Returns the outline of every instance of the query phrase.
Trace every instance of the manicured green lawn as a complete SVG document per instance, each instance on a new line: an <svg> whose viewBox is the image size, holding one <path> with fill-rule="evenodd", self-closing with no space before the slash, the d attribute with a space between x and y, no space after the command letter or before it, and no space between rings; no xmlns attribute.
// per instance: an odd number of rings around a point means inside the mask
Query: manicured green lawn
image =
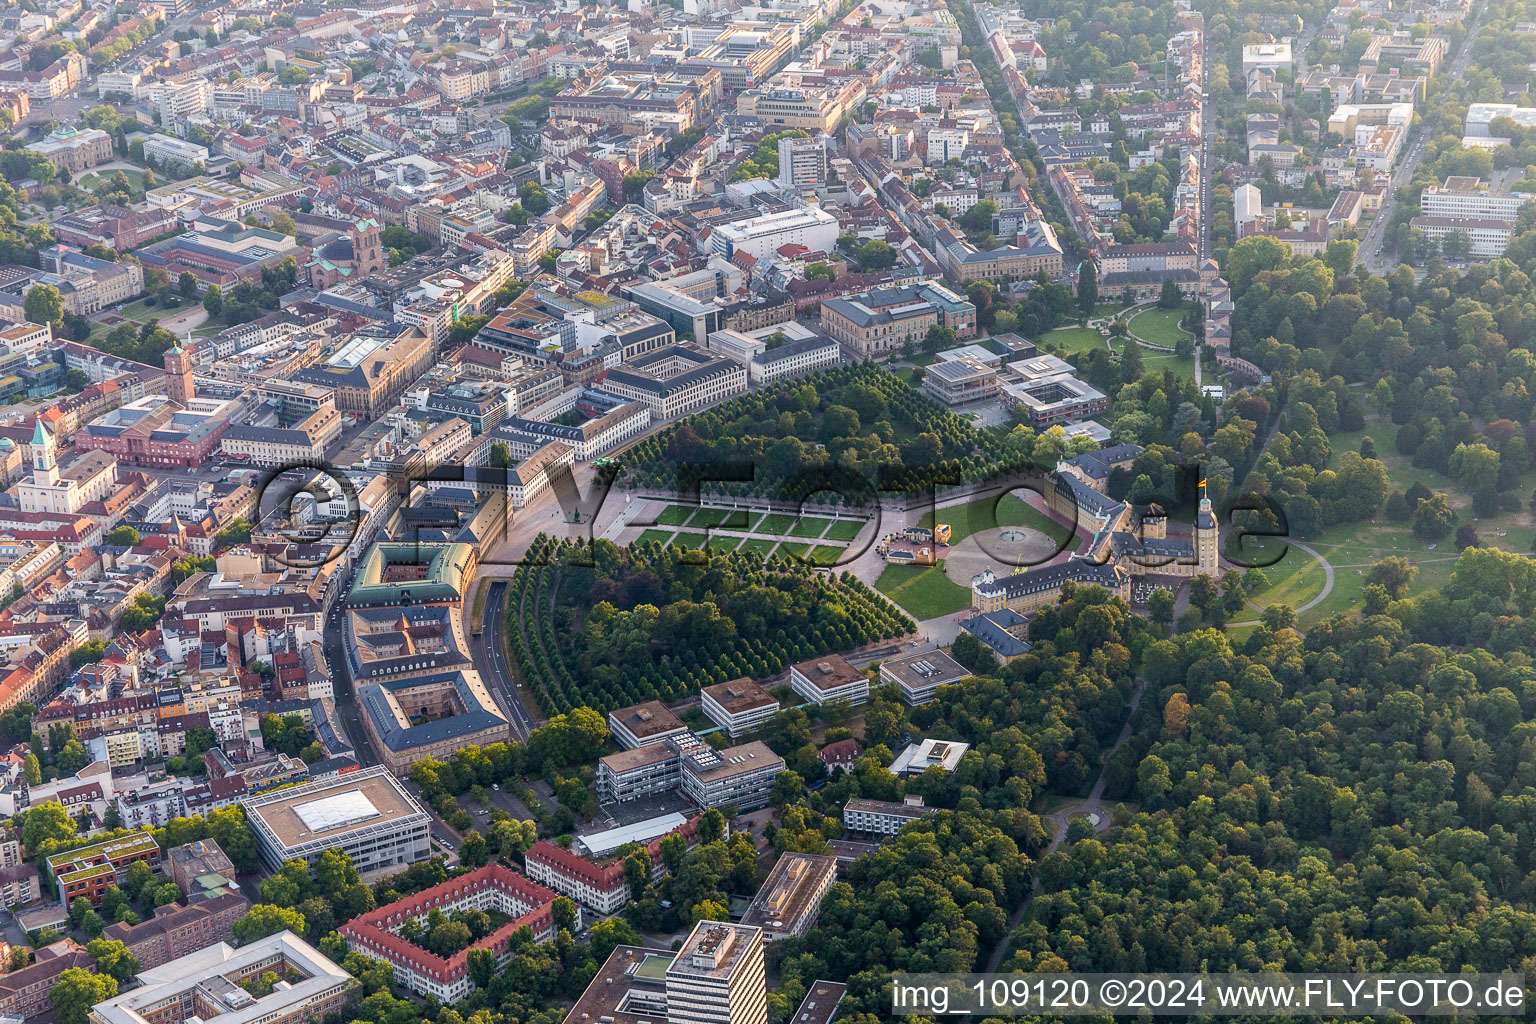
<svg viewBox="0 0 1536 1024"><path fill-rule="evenodd" d="M802 560L806 559L811 545L799 542L784 541L780 543L776 553L782 556L797 558Z"/></svg>
<svg viewBox="0 0 1536 1024"><path fill-rule="evenodd" d="M681 531L673 538L672 546L687 549L699 549L707 542L708 538L706 534L687 531Z"/></svg>
<svg viewBox="0 0 1536 1024"><path fill-rule="evenodd" d="M1105 347L1106 340L1096 329L1080 328L1059 328L1042 336L1042 348L1050 348L1072 353Z"/></svg>
<svg viewBox="0 0 1536 1024"><path fill-rule="evenodd" d="M844 548L834 545L820 545L813 549L810 555L810 560L815 564L821 566L832 566L843 556Z"/></svg>
<svg viewBox="0 0 1536 1024"><path fill-rule="evenodd" d="M938 521L951 525L951 545L957 544L975 532L1002 526L1023 526L1042 532L1060 545L1072 532L1012 493L997 498L982 498L966 504L938 510ZM920 526L933 527L935 520L935 513L925 513L920 522Z"/></svg>
<svg viewBox="0 0 1536 1024"><path fill-rule="evenodd" d="M711 536L705 547L712 552L722 552L734 551L741 542L741 537L726 535L716 534Z"/></svg>
<svg viewBox="0 0 1536 1024"><path fill-rule="evenodd" d="M636 539L635 543L642 543L654 541L661 543L664 545L670 541L674 535L674 531L670 530L647 529Z"/></svg>
<svg viewBox="0 0 1536 1024"><path fill-rule="evenodd" d="M1128 322L1131 333L1150 343L1172 347L1181 339L1192 337L1177 325L1187 311L1183 309L1167 310L1154 308L1138 313Z"/></svg>
<svg viewBox="0 0 1536 1024"><path fill-rule="evenodd" d="M1291 547L1278 563L1262 570L1270 584L1250 596L1254 604L1263 609L1275 604L1284 604L1296 609L1317 597L1325 587L1325 574L1320 563L1299 549ZM1245 612L1233 617L1241 621L1253 617ZM1250 559L1257 561L1266 559Z"/></svg>
<svg viewBox="0 0 1536 1024"><path fill-rule="evenodd" d="M1175 377L1187 380L1194 380L1196 358L1193 353L1182 357L1141 346L1140 350L1145 371L1159 373L1166 369L1172 371ZM1115 352L1123 354L1125 345L1135 343L1128 339L1116 339Z"/></svg>
<svg viewBox="0 0 1536 1024"><path fill-rule="evenodd" d="M743 541L738 550L744 552L755 552L767 556L778 543L770 539L753 538Z"/></svg>
<svg viewBox="0 0 1536 1024"><path fill-rule="evenodd" d="M833 523L830 519L811 517L801 517L789 531L790 536L806 538L820 538Z"/></svg>
<svg viewBox="0 0 1536 1024"><path fill-rule="evenodd" d="M753 528L753 532L776 536L784 536L795 522L795 517L787 514L771 513L764 516Z"/></svg>
<svg viewBox="0 0 1536 1024"><path fill-rule="evenodd" d="M113 169L89 172L75 179L75 185L92 192L111 191L111 179L118 173L123 173L129 182L132 190L139 192L143 192L143 172L139 170Z"/></svg>
<svg viewBox="0 0 1536 1024"><path fill-rule="evenodd" d="M689 528L703 529L713 527L735 530L744 530L749 522L749 514L742 510L700 507L688 523Z"/></svg>
<svg viewBox="0 0 1536 1024"><path fill-rule="evenodd" d="M683 526L695 511L692 507L675 505L669 505L657 516L656 521L658 525L669 526Z"/></svg>
<svg viewBox="0 0 1536 1024"><path fill-rule="evenodd" d="M951 581L944 574L942 561L934 566L887 566L876 581L875 587L918 621L954 614L970 606L971 592Z"/></svg>
<svg viewBox="0 0 1536 1024"><path fill-rule="evenodd" d="M824 539L848 542L854 540L863 529L867 521L863 520L837 520L827 532Z"/></svg>

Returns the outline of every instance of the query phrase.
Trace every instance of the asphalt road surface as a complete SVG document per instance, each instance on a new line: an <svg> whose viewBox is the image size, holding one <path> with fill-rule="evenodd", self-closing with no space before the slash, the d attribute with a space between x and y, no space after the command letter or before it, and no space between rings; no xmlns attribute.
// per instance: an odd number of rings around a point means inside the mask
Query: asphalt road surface
<svg viewBox="0 0 1536 1024"><path fill-rule="evenodd" d="M525 739L534 727L534 722L519 692L519 686L512 677L503 640L504 613L507 585L505 579L490 582L484 609L485 621L483 630L478 634L470 634L471 654L482 676L488 683L488 689L508 720L516 737ZM472 624L465 622L466 633L470 630Z"/></svg>

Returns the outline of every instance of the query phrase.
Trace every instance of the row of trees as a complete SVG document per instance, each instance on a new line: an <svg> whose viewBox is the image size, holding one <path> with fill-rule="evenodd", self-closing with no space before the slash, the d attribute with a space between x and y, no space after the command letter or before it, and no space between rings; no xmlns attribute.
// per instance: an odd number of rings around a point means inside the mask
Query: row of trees
<svg viewBox="0 0 1536 1024"><path fill-rule="evenodd" d="M700 554L651 543L622 549L603 540L586 547L542 537L514 576L509 592L509 633L521 673L547 707L563 711L583 704L604 711L649 699L676 700L708 685L743 676L767 678L806 658L905 634L914 624L884 598L847 573L835 578L805 565L751 553Z"/></svg>

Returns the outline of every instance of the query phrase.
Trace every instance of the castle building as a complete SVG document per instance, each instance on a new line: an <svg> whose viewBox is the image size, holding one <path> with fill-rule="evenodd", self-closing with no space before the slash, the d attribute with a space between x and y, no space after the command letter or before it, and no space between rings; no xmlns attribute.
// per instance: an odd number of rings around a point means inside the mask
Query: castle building
<svg viewBox="0 0 1536 1024"><path fill-rule="evenodd" d="M1169 537L1165 511L1156 504L1138 508L1107 496L1101 488L1108 475L1088 457L1060 462L1045 496L1050 509L1094 531L1085 551L1072 555L1068 561L1000 576L988 569L972 580L972 610L981 615L1006 609L1023 615L1059 601L1066 583L1100 586L1130 602L1133 582L1180 581L1202 575L1217 577L1219 554L1218 528L1211 501L1202 492L1191 538ZM1115 465L1126 465L1133 456L1119 451L1110 455Z"/></svg>

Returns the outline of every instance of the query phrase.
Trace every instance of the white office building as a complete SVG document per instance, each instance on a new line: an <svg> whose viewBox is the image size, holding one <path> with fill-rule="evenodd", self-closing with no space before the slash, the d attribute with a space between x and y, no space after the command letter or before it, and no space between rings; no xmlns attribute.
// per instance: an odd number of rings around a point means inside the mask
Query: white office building
<svg viewBox="0 0 1536 1024"><path fill-rule="evenodd" d="M1471 218L1514 222L1525 203L1536 198L1532 194L1520 192L1503 192L1482 187L1481 181L1470 177L1451 177L1443 185L1426 187L1421 194L1420 207L1425 216Z"/></svg>
<svg viewBox="0 0 1536 1024"><path fill-rule="evenodd" d="M855 706L866 704L869 694L869 682L864 672L854 667L841 656L833 654L799 663L791 667L790 680L793 690L810 701L822 705L834 701L846 701Z"/></svg>
<svg viewBox="0 0 1536 1024"><path fill-rule="evenodd" d="M1513 235L1514 225L1511 221L1465 217L1443 217L1422 215L1412 218L1411 226L1423 232L1426 237L1443 249L1446 239L1453 235L1464 235L1467 242L1467 256L1473 259L1490 259L1502 256Z"/></svg>
<svg viewBox="0 0 1536 1024"><path fill-rule="evenodd" d="M714 252L729 259L737 253L745 253L757 260L770 255L786 244L799 244L814 252L829 252L834 249L839 230L837 219L820 208L809 207L785 210L719 226L713 229L711 241Z"/></svg>
<svg viewBox="0 0 1536 1024"><path fill-rule="evenodd" d="M206 147L167 136L153 135L144 140L143 148L145 157L159 164L179 164L192 167L199 163L206 163L210 158L210 152Z"/></svg>
<svg viewBox="0 0 1536 1024"><path fill-rule="evenodd" d="M779 704L762 686L744 677L704 688L701 692L701 708L709 719L724 728L733 739L760 728L771 722L779 711Z"/></svg>
<svg viewBox="0 0 1536 1024"><path fill-rule="evenodd" d="M361 771L318 780L253 796L242 802L257 838L258 850L264 863L275 871L288 860L297 859L312 864L329 848L346 852L360 872L395 866L403 867L430 856L431 817L393 775L387 766L376 766Z"/></svg>
<svg viewBox="0 0 1536 1024"><path fill-rule="evenodd" d="M801 376L839 365L841 361L841 345L834 339L820 334L791 341L764 351L751 360L748 369L752 383L759 386L767 386L783 380Z"/></svg>
<svg viewBox="0 0 1536 1024"><path fill-rule="evenodd" d="M934 813L939 809L925 805L921 796L908 795L901 803L852 797L844 806L844 826L847 830L870 835L893 836L906 824Z"/></svg>

